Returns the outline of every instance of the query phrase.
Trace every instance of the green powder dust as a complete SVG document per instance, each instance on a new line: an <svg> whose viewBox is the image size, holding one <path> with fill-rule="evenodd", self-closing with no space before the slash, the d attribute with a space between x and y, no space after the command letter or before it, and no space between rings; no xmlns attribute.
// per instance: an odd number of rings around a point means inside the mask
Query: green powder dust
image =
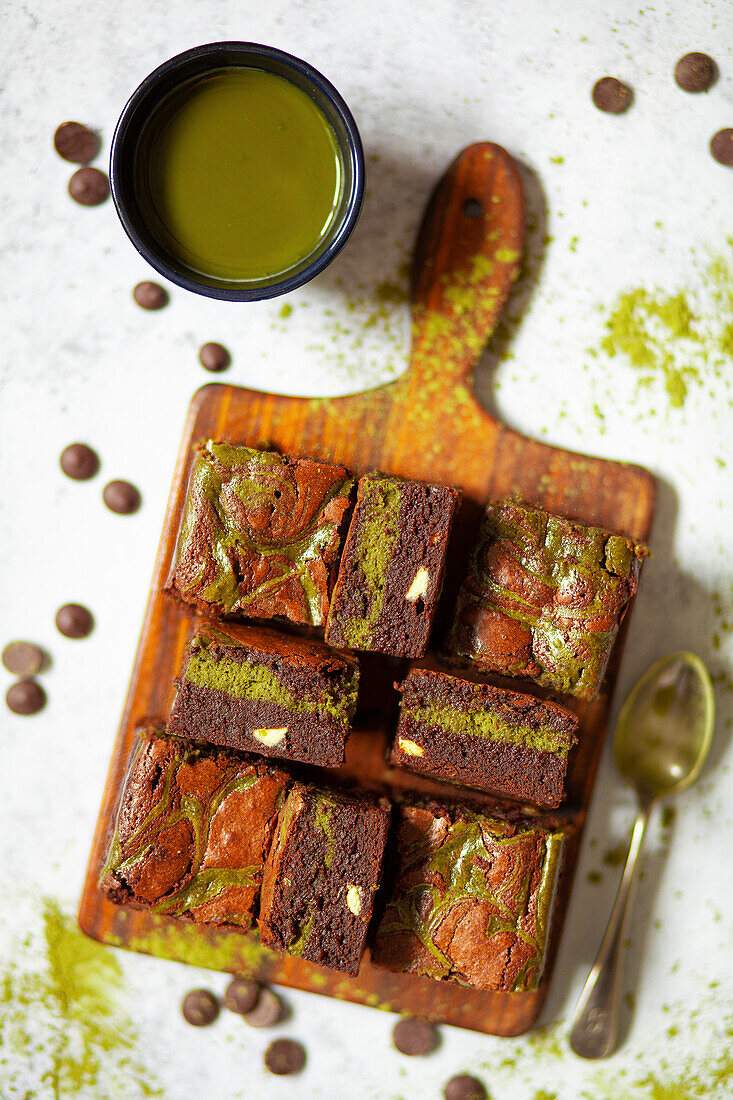
<svg viewBox="0 0 733 1100"><path fill-rule="evenodd" d="M727 258L718 256L705 268L700 288L683 288L674 293L653 293L641 287L620 293L605 323L607 333L600 343L600 348L590 349L593 355L600 350L611 358L622 357L639 372L639 387L662 385L670 408L678 409L684 407L691 385L704 385L711 376L720 377L733 355L733 270Z"/></svg>
<svg viewBox="0 0 733 1100"><path fill-rule="evenodd" d="M41 970L27 969L17 960L4 966L0 996L0 1074L8 1095L72 1098L83 1092L100 1100L124 1095L129 1098L162 1096L162 1091L138 1058L136 1049L137 1037L133 1024L117 1002L122 989L122 970L113 952L84 936L53 899L45 899L43 906L43 934L46 964Z"/></svg>

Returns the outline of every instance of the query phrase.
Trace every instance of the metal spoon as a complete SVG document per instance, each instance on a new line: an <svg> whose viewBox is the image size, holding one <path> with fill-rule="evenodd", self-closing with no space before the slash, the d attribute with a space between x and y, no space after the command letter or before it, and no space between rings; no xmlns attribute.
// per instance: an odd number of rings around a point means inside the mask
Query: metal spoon
<svg viewBox="0 0 733 1100"><path fill-rule="evenodd" d="M597 1059L610 1056L616 1045L627 931L631 910L630 897L636 863L654 802L661 797L680 791L691 784L700 772L712 739L714 720L714 695L709 675L702 661L691 652L677 652L664 657L651 666L632 689L620 712L614 738L614 759L621 774L636 790L639 797L639 809L621 882L602 944L571 1021L569 1041L572 1051L583 1058Z"/></svg>

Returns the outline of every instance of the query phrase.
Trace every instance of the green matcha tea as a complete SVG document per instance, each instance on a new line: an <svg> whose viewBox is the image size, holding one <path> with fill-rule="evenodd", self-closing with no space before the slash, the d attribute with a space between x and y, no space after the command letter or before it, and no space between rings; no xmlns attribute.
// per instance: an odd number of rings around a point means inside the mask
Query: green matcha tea
<svg viewBox="0 0 733 1100"><path fill-rule="evenodd" d="M146 125L139 144L135 168L137 197L153 234L174 260L204 277L242 282L266 279L287 272L315 252L328 231L340 203L343 172L335 133L319 108L304 91L286 79L257 68L235 67L216 70L173 91L163 100Z"/></svg>

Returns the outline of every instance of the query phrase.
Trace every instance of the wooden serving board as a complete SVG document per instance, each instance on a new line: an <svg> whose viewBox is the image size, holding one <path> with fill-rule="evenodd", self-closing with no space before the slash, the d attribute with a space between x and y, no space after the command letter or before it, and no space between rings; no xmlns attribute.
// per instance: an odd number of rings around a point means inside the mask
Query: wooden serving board
<svg viewBox="0 0 733 1100"><path fill-rule="evenodd" d="M569 896L583 826L606 730L611 692L623 643L621 636L603 696L592 704L573 704L581 719L581 741L571 755L566 812L571 828L552 927L549 961L537 992L499 995L377 970L366 956L357 979L260 948L257 934L223 933L111 904L98 892L97 882L137 724L166 716L192 622L191 612L162 592L175 544L195 442L211 437L344 463L359 475L370 469L461 486L465 497L452 541L436 636L446 624L483 506L488 498L515 494L530 503L646 541L650 532L655 491L652 475L637 466L583 456L539 443L506 428L478 405L471 390L471 374L517 274L523 241L524 199L516 166L502 148L482 142L463 151L450 167L431 198L417 242L412 293L413 338L409 369L398 381L365 394L327 400L278 396L225 385L205 385L193 398L179 454L139 646L99 818L79 914L80 927L96 940L221 970L251 974L263 980L499 1035L519 1035L535 1022L544 1001ZM384 757L393 697L391 682L404 669L388 660L368 654L363 663L360 711L341 775L423 790L440 790L434 783L386 768Z"/></svg>

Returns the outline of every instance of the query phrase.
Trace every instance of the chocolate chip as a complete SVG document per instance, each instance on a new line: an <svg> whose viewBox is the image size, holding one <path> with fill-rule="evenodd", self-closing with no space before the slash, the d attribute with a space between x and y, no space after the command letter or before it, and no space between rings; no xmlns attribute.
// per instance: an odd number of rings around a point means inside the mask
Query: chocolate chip
<svg viewBox="0 0 733 1100"><path fill-rule="evenodd" d="M222 371L228 368L231 362L231 358L227 349L221 344L214 342L209 342L202 345L199 351L199 359L202 365L207 371L214 372Z"/></svg>
<svg viewBox="0 0 733 1100"><path fill-rule="evenodd" d="M251 1011L243 1015L243 1019L251 1026L257 1028L274 1026L278 1021L282 1013L282 1007L279 998L269 988L262 988L256 1007Z"/></svg>
<svg viewBox="0 0 733 1100"><path fill-rule="evenodd" d="M597 81L592 90L592 97L594 105L600 110L607 113L619 114L625 112L631 105L633 98L632 89L614 77L604 77Z"/></svg>
<svg viewBox="0 0 733 1100"><path fill-rule="evenodd" d="M710 141L710 150L712 155L716 161L725 166L733 166L733 128L724 128L717 132Z"/></svg>
<svg viewBox="0 0 733 1100"><path fill-rule="evenodd" d="M57 153L64 159L73 163L86 164L96 156L99 148L99 140L97 134L84 125L77 122L69 121L60 125L54 133L54 145Z"/></svg>
<svg viewBox="0 0 733 1100"><path fill-rule="evenodd" d="M103 500L108 509L117 514L127 515L135 513L141 505L141 497L137 488L129 482L122 480L113 480L104 487L103 494Z"/></svg>
<svg viewBox="0 0 733 1100"><path fill-rule="evenodd" d="M216 997L210 991L203 989L196 989L189 992L185 997L182 1003L182 1013L186 1021L193 1026L198 1027L208 1026L214 1022L219 1014L219 1003Z"/></svg>
<svg viewBox="0 0 733 1100"><path fill-rule="evenodd" d="M708 55L698 52L692 52L685 55L677 62L674 73L674 77L677 84L683 91L695 93L708 90L716 80L717 74L717 67L715 61Z"/></svg>
<svg viewBox="0 0 733 1100"><path fill-rule="evenodd" d="M277 1075L289 1075L297 1073L303 1069L306 1059L305 1051L301 1044L289 1039L282 1038L274 1041L267 1047L264 1057L265 1065L270 1072Z"/></svg>
<svg viewBox="0 0 733 1100"><path fill-rule="evenodd" d="M164 287L151 281L142 281L135 286L133 290L133 297L136 303L142 308L149 311L154 311L163 308L168 302L168 294Z"/></svg>
<svg viewBox="0 0 733 1100"><path fill-rule="evenodd" d="M7 670L14 675L25 678L35 676L41 669L44 663L44 653L39 647L31 643L23 641L14 641L5 646L2 652L2 663Z"/></svg>
<svg viewBox="0 0 733 1100"><path fill-rule="evenodd" d="M481 1081L469 1075L459 1075L450 1079L445 1086L444 1093L445 1100L487 1100L487 1092Z"/></svg>
<svg viewBox="0 0 733 1100"><path fill-rule="evenodd" d="M398 1051L409 1056L424 1056L434 1050L437 1044L437 1033L432 1024L424 1020L408 1018L403 1018L395 1026L393 1030L393 1042Z"/></svg>
<svg viewBox="0 0 733 1100"><path fill-rule="evenodd" d="M81 639L87 637L92 631L94 624L94 620L90 611L82 605L71 603L60 607L56 614L55 620L56 626L60 633L69 639Z"/></svg>
<svg viewBox="0 0 733 1100"><path fill-rule="evenodd" d="M260 987L256 982L242 978L235 978L228 985L224 995L224 1004L227 1009L237 1014L244 1015L252 1011L257 1004L260 996Z"/></svg>
<svg viewBox="0 0 733 1100"><path fill-rule="evenodd" d="M100 204L109 196L109 186L107 176L101 170L87 166L76 171L69 180L68 189L69 194L77 203L87 206L92 206Z"/></svg>
<svg viewBox="0 0 733 1100"><path fill-rule="evenodd" d="M100 463L96 452L86 445L79 443L74 443L66 447L62 452L59 459L59 463L62 471L66 476L75 480L86 480L95 476L98 471Z"/></svg>
<svg viewBox="0 0 733 1100"><path fill-rule="evenodd" d="M17 682L10 687L6 694L6 701L8 708L16 714L26 716L35 714L43 708L46 702L46 695L42 687L33 680L25 679Z"/></svg>

